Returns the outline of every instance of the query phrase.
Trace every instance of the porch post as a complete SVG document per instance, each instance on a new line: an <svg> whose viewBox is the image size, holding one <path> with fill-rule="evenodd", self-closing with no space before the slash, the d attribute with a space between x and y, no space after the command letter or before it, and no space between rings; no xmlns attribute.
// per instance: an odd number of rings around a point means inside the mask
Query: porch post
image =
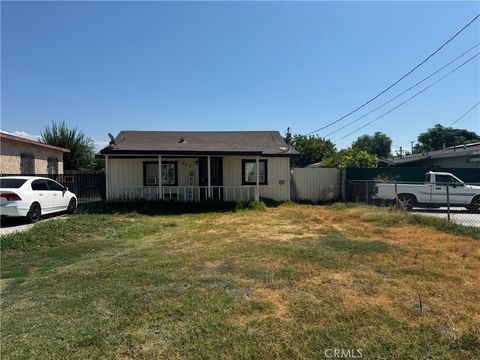
<svg viewBox="0 0 480 360"><path fill-rule="evenodd" d="M259 189L260 191L259 184L259 156L257 156L256 159L256 182L255 197L255 201L259 202Z"/></svg>
<svg viewBox="0 0 480 360"><path fill-rule="evenodd" d="M208 177L207 175L208 183L208 197L210 198L212 197L211 188L211 158L209 155L207 158L207 169Z"/></svg>
<svg viewBox="0 0 480 360"><path fill-rule="evenodd" d="M162 158L160 154L158 157L158 185L159 195L159 199L163 199L162 176Z"/></svg>
<svg viewBox="0 0 480 360"><path fill-rule="evenodd" d="M110 183L109 185L110 177L110 172L109 159L109 155L105 155L105 172L106 180L105 184L106 188L105 187L106 193L106 200L110 200Z"/></svg>

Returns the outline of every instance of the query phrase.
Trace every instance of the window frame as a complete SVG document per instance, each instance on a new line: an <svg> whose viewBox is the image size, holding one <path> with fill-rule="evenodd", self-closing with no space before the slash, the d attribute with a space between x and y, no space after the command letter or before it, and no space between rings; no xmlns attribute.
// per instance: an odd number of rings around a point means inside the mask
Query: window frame
<svg viewBox="0 0 480 360"><path fill-rule="evenodd" d="M50 175L54 175L58 174L58 164L59 162L57 157L48 157L47 160L47 173ZM54 164L54 168L52 169L52 163ZM52 173L51 170L55 170Z"/></svg>
<svg viewBox="0 0 480 360"><path fill-rule="evenodd" d="M47 179L34 179L31 183L31 187L32 191L49 191ZM36 185L36 183L42 183L42 182L44 183L46 188L44 189L34 189L34 185Z"/></svg>
<svg viewBox="0 0 480 360"><path fill-rule="evenodd" d="M59 183L51 179L48 179L47 182L47 186L49 191L62 191L62 193L65 189L65 187ZM54 185L59 187L60 188L54 189L52 189L50 184L54 184Z"/></svg>
<svg viewBox="0 0 480 360"><path fill-rule="evenodd" d="M7 178L9 177L0 179L0 188L9 189L20 189L27 181L27 179L11 178ZM14 182L19 182L18 186L12 186L12 184L8 185L6 184L11 183L16 183Z"/></svg>
<svg viewBox="0 0 480 360"><path fill-rule="evenodd" d="M256 160L254 159L242 159L242 185L256 185L256 181L250 182L245 180L245 165L248 163L252 163L256 164ZM264 163L264 173L265 171L264 181L259 181L259 185L268 185L268 160L266 159L261 159L260 158L259 163Z"/></svg>
<svg viewBox="0 0 480 360"><path fill-rule="evenodd" d="M34 175L35 173L35 155L32 153L26 152L22 152L20 155L20 171L21 175ZM32 171L30 172L31 171L24 172L24 161L28 159L30 162L31 160L31 167Z"/></svg>
<svg viewBox="0 0 480 360"><path fill-rule="evenodd" d="M464 184L458 179L452 175L445 175L441 174L443 175L436 175L435 178L435 184L438 186L446 186L447 184L450 186L463 186ZM441 177L447 178L447 181L439 181L438 178L439 177L443 178Z"/></svg>
<svg viewBox="0 0 480 360"><path fill-rule="evenodd" d="M453 177L449 175L441 175L437 174L435 178L435 183L439 185L451 184L455 182ZM439 177L440 179L444 178L443 181L438 179ZM445 181L446 180L448 181Z"/></svg>
<svg viewBox="0 0 480 360"><path fill-rule="evenodd" d="M163 184L162 182L162 186L178 186L178 162L176 161L162 161L162 165L165 165L170 164L174 166L174 184ZM152 185L147 183L146 171L147 165L151 165L154 164L158 166L159 162L157 161L144 161L143 164L143 186L154 186L158 187L160 185L158 184Z"/></svg>

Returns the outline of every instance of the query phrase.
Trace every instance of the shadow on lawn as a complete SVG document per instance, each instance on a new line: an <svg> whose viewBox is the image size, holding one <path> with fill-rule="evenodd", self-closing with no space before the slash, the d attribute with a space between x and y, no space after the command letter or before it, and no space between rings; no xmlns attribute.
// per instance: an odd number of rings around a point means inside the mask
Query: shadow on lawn
<svg viewBox="0 0 480 360"><path fill-rule="evenodd" d="M106 214L115 214L136 213L144 215L171 215L192 213L215 212L234 212L238 210L260 210L265 208L264 202L246 201L238 202L229 201L211 200L204 202L183 202L172 200L121 200L119 201L110 201L98 203L85 204L80 207L79 212L83 213Z"/></svg>

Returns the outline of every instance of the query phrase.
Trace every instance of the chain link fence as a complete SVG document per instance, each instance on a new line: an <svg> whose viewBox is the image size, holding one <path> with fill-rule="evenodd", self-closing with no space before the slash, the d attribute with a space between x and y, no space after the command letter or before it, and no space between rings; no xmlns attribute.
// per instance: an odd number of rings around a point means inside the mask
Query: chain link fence
<svg viewBox="0 0 480 360"><path fill-rule="evenodd" d="M480 227L480 183L464 183L459 181L451 182L409 182L374 180L347 180L346 187L347 201L388 207L402 211L406 211L421 215L443 218L455 223L468 226Z"/></svg>

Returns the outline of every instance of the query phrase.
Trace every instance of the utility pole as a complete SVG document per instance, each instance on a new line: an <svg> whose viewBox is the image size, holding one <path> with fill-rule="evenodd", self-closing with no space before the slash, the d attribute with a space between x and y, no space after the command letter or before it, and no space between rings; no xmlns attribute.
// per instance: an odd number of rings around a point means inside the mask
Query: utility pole
<svg viewBox="0 0 480 360"><path fill-rule="evenodd" d="M290 146L292 139L292 137L290 127L288 127L285 134L285 141L287 145L287 151L290 151Z"/></svg>

